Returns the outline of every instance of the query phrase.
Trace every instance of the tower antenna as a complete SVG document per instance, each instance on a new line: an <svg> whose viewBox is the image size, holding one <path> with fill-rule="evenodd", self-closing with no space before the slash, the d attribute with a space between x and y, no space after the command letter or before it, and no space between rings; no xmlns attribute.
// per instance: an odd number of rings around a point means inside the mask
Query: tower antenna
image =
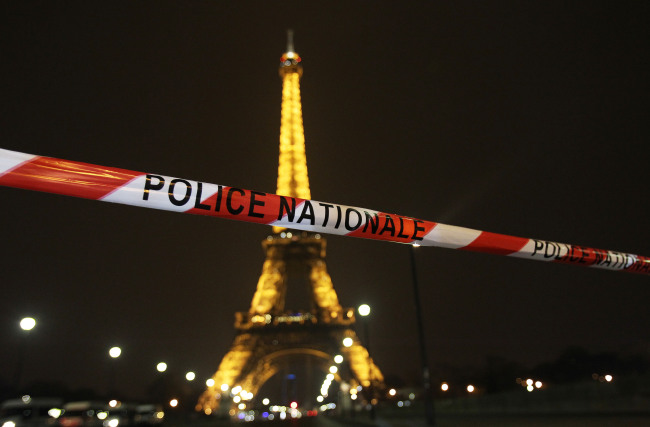
<svg viewBox="0 0 650 427"><path fill-rule="evenodd" d="M292 29L288 29L287 32L287 52L294 52L293 35L293 31Z"/></svg>

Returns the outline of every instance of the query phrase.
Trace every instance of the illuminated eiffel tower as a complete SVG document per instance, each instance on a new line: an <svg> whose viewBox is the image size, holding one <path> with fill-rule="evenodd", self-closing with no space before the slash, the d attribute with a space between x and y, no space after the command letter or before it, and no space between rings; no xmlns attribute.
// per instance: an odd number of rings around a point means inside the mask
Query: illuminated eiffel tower
<svg viewBox="0 0 650 427"><path fill-rule="evenodd" d="M213 382L199 398L196 409L207 414L229 412L231 416L254 407L261 408L259 389L275 375L279 375L295 363L308 361L309 367L322 373L323 380L328 373L333 373L334 379L346 393L359 394L360 400L372 401L378 392L385 387L382 374L354 332L355 309L341 307L326 267L326 240L319 234L273 227L273 233L262 242L266 257L249 312L236 312L235 320L236 337L212 378ZM279 165L277 195L311 199L307 169L299 81L303 71L300 56L294 51L291 31L289 32L287 52L282 55L279 73L283 81ZM288 285L307 287L309 310L285 308ZM316 395L301 402L302 406L315 405Z"/></svg>

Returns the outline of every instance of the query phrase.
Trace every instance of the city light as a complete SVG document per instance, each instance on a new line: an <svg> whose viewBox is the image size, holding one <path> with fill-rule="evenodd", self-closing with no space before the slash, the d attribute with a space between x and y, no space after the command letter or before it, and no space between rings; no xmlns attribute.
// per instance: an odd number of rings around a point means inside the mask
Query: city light
<svg viewBox="0 0 650 427"><path fill-rule="evenodd" d="M344 359L342 355L335 355L334 358L334 362L338 364L342 363Z"/></svg>
<svg viewBox="0 0 650 427"><path fill-rule="evenodd" d="M368 316L370 313L370 306L367 304L363 304L358 307L358 311L359 315L364 316Z"/></svg>
<svg viewBox="0 0 650 427"><path fill-rule="evenodd" d="M269 405L270 401L268 398L264 398L262 401L263 405Z"/></svg>
<svg viewBox="0 0 650 427"><path fill-rule="evenodd" d="M36 321L34 318L28 317L24 317L20 322L20 328L26 331L31 331L36 325Z"/></svg>
<svg viewBox="0 0 650 427"><path fill-rule="evenodd" d="M353 344L353 339L349 337L345 337L342 342L345 347L348 348L352 346Z"/></svg>
<svg viewBox="0 0 650 427"><path fill-rule="evenodd" d="M185 377L187 381L193 381L195 378L195 373L190 371L186 373Z"/></svg>
<svg viewBox="0 0 650 427"><path fill-rule="evenodd" d="M396 394L396 390L393 388L389 390L388 394L391 396L395 396Z"/></svg>
<svg viewBox="0 0 650 427"><path fill-rule="evenodd" d="M161 362L157 364L156 369L160 372L165 372L167 369L167 364L165 362Z"/></svg>
<svg viewBox="0 0 650 427"><path fill-rule="evenodd" d="M467 390L469 393L473 393L475 391L475 387L471 384L467 386Z"/></svg>
<svg viewBox="0 0 650 427"><path fill-rule="evenodd" d="M169 405L170 407L174 407L174 408L178 406L178 399L174 398L170 400Z"/></svg>
<svg viewBox="0 0 650 427"><path fill-rule="evenodd" d="M121 353L121 348L116 346L109 349L109 356L112 358L116 358L120 357Z"/></svg>
<svg viewBox="0 0 650 427"><path fill-rule="evenodd" d="M338 372L338 368L334 365L332 365L331 367L330 365L329 372L333 374L334 374Z"/></svg>
<svg viewBox="0 0 650 427"><path fill-rule="evenodd" d="M212 387L216 384L215 383L214 379L210 378L211 379L206 380L206 384L208 387Z"/></svg>
<svg viewBox="0 0 650 427"><path fill-rule="evenodd" d="M447 383L443 382L441 385L441 390L444 391L448 391L449 389L449 385Z"/></svg>

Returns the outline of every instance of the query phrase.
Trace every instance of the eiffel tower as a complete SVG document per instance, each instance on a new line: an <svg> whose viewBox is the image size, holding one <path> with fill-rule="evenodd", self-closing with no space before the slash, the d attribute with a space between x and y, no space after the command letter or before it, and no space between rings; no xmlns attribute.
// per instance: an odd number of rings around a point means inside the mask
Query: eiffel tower
<svg viewBox="0 0 650 427"><path fill-rule="evenodd" d="M249 311L235 313L236 336L229 350L222 360L208 387L199 399L196 409L207 414L228 412L232 416L255 407L260 409L262 396L258 396L261 387L275 375L280 375L295 363L307 362L312 369L322 372L323 380L330 372L345 394L344 399L359 397L363 400L374 403L378 392L385 388L383 376L354 331L355 309L341 307L326 266L326 240L319 234L273 227L273 232L261 243L266 256ZM303 72L300 56L294 50L291 30L289 31L287 50L281 57L279 72L283 82L279 166L276 194L307 199L311 199L307 168L299 82ZM288 292L300 294L301 288L310 309L290 309L285 306ZM306 398L301 404L309 410L315 403ZM286 406L290 402L279 402Z"/></svg>

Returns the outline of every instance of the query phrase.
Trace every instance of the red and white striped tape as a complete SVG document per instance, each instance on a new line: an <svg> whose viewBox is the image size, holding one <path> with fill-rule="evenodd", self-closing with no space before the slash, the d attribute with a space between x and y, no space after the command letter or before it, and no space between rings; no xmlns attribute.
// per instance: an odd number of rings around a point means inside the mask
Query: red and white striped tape
<svg viewBox="0 0 650 427"><path fill-rule="evenodd" d="M645 274L650 274L650 257L549 241L517 237L453 226L361 208L302 199L183 179L39 156L0 149L0 185L157 209L212 216L315 232L473 251L544 261L564 263Z"/></svg>

